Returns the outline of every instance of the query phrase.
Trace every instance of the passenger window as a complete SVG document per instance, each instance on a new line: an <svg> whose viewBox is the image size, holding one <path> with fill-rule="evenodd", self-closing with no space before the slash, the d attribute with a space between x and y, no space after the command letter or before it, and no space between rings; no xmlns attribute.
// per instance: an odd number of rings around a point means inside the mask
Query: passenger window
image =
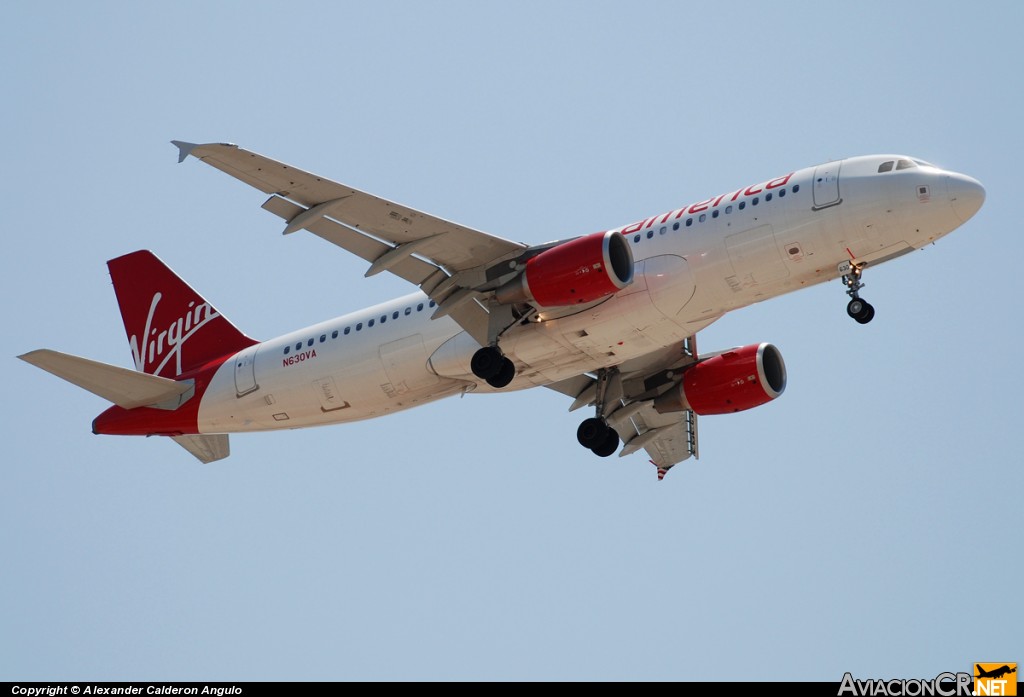
<svg viewBox="0 0 1024 697"><path fill-rule="evenodd" d="M435 307L436 304L435 301L431 300L428 302L428 306L431 308Z"/></svg>
<svg viewBox="0 0 1024 697"><path fill-rule="evenodd" d="M399 317L399 313L398 311L394 311L392 317L392 319L396 319Z"/></svg>
<svg viewBox="0 0 1024 697"><path fill-rule="evenodd" d="M769 192L765 196L765 201L767 202L772 200L773 194Z"/></svg>
<svg viewBox="0 0 1024 697"><path fill-rule="evenodd" d="M678 231L680 226L681 225L677 222L673 224L673 229L674 231Z"/></svg>
<svg viewBox="0 0 1024 697"><path fill-rule="evenodd" d="M713 211L712 216L714 218L720 217L719 216L719 209L718 211L717 209Z"/></svg>
<svg viewBox="0 0 1024 697"><path fill-rule="evenodd" d="M285 346L284 349L284 355L288 355L290 351L291 346Z"/></svg>
<svg viewBox="0 0 1024 697"><path fill-rule="evenodd" d="M640 241L641 237L641 235L640 234L636 234L634 237L634 243L638 243Z"/></svg>
<svg viewBox="0 0 1024 697"><path fill-rule="evenodd" d="M363 323L359 322L361 323L357 323L356 328L356 330L357 332L361 330L363 326Z"/></svg>
<svg viewBox="0 0 1024 697"><path fill-rule="evenodd" d="M725 210L726 215L731 213L733 209L732 205L728 205Z"/></svg>
<svg viewBox="0 0 1024 697"><path fill-rule="evenodd" d="M894 161L888 161L882 163L878 168L878 173L882 173L891 171L894 165Z"/></svg>
<svg viewBox="0 0 1024 697"><path fill-rule="evenodd" d="M780 198L785 196L786 194L786 189L784 188L780 190L779 190L778 194Z"/></svg>
<svg viewBox="0 0 1024 697"><path fill-rule="evenodd" d="M699 217L699 222L705 222L706 220L706 214L701 214Z"/></svg>
<svg viewBox="0 0 1024 697"><path fill-rule="evenodd" d="M382 315L380 319L380 323L382 324L386 322L387 318L387 315Z"/></svg>
<svg viewBox="0 0 1024 697"><path fill-rule="evenodd" d="M759 197L754 197L751 202L751 204L755 206L758 205L759 201Z"/></svg>
<svg viewBox="0 0 1024 697"><path fill-rule="evenodd" d="M662 228L661 226L659 233L660 235L664 235L666 233L667 229L667 227L663 226Z"/></svg>
<svg viewBox="0 0 1024 697"><path fill-rule="evenodd" d="M692 226L693 220L692 218L688 218L685 223L687 227L688 227Z"/></svg>
<svg viewBox="0 0 1024 697"><path fill-rule="evenodd" d="M346 335L350 334L350 326L349 328L348 326L344 328L344 332L342 332Z"/></svg>
<svg viewBox="0 0 1024 697"><path fill-rule="evenodd" d="M326 334L324 334L320 336L320 342L322 343L326 342Z"/></svg>
<svg viewBox="0 0 1024 697"><path fill-rule="evenodd" d="M309 338L307 342L307 347L312 347L314 343L314 339L313 338Z"/></svg>
<svg viewBox="0 0 1024 697"><path fill-rule="evenodd" d="M424 306L423 303L419 303L417 306L417 312L422 311Z"/></svg>
<svg viewBox="0 0 1024 697"><path fill-rule="evenodd" d="M297 351L301 350L302 346L302 342L298 342L295 347L296 352Z"/></svg>
<svg viewBox="0 0 1024 697"><path fill-rule="evenodd" d="M651 230L647 232L647 238L650 239L653 237L653 230Z"/></svg>
<svg viewBox="0 0 1024 697"><path fill-rule="evenodd" d="M331 335L332 339L337 339L339 335L339 331L338 330L334 330Z"/></svg>
<svg viewBox="0 0 1024 697"><path fill-rule="evenodd" d="M405 307L404 314L407 316L411 314L412 309L411 307L407 307L406 309Z"/></svg>
<svg viewBox="0 0 1024 697"><path fill-rule="evenodd" d="M746 205L746 203L745 201L741 201L738 205L738 209L741 210L745 209Z"/></svg>
<svg viewBox="0 0 1024 697"><path fill-rule="evenodd" d="M794 194L798 192L799 192L800 187L799 184L795 184L792 188L792 190Z"/></svg>
<svg viewBox="0 0 1024 697"><path fill-rule="evenodd" d="M368 328L374 326L375 319L371 319L369 321L368 319L367 326Z"/></svg>
<svg viewBox="0 0 1024 697"><path fill-rule="evenodd" d="M900 170L915 168L916 164L909 160L901 159L897 161L895 169Z"/></svg>

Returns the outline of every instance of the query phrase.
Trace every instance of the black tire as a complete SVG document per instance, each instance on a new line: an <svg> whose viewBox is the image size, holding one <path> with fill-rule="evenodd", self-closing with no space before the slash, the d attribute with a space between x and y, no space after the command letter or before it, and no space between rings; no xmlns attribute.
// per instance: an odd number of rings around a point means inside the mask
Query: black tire
<svg viewBox="0 0 1024 697"><path fill-rule="evenodd" d="M863 324L869 323L875 317L875 311L872 305L865 303L863 309L860 315L855 318L858 323Z"/></svg>
<svg viewBox="0 0 1024 697"><path fill-rule="evenodd" d="M862 314L867 303L863 300L859 298L852 298L847 305L847 312L850 317L858 321L861 321L857 318Z"/></svg>
<svg viewBox="0 0 1024 697"><path fill-rule="evenodd" d="M501 362L501 366L497 374L485 380L491 386L497 389L506 387L514 378L516 373L514 364L507 357L502 357Z"/></svg>
<svg viewBox="0 0 1024 697"><path fill-rule="evenodd" d="M609 429L608 425L601 419L595 418L588 418L581 423L577 431L577 438L579 443L584 447L590 449L601 446L605 441L607 437Z"/></svg>
<svg viewBox="0 0 1024 697"><path fill-rule="evenodd" d="M620 442L619 436L615 430L609 427L605 440L599 446L592 448L593 453L600 457L607 457L613 454L618 450Z"/></svg>
<svg viewBox="0 0 1024 697"><path fill-rule="evenodd" d="M484 347L475 352L471 360L471 370L476 377L486 380L495 376L501 371L504 358L498 349L494 347Z"/></svg>

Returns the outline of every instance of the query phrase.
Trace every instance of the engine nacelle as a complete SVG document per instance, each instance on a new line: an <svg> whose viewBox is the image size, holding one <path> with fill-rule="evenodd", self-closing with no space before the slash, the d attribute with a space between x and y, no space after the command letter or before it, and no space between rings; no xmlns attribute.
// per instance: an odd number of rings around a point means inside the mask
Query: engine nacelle
<svg viewBox="0 0 1024 697"><path fill-rule="evenodd" d="M629 243L620 232L608 231L583 236L547 249L528 260L524 272L496 290L495 297L501 303L531 302L543 307L560 307L592 302L610 295L626 287L633 281L634 262Z"/></svg>
<svg viewBox="0 0 1024 697"><path fill-rule="evenodd" d="M734 349L694 364L684 372L680 384L654 401L654 407L660 413L675 412L689 409L700 415L724 414L742 411L764 404L780 396L784 391L787 379L785 366L780 352L773 344L761 343Z"/></svg>

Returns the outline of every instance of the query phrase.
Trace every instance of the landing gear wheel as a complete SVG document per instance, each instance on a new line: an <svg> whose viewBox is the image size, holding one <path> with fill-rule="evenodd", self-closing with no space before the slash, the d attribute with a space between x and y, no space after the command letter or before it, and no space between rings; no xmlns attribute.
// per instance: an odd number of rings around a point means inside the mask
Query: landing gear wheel
<svg viewBox="0 0 1024 697"><path fill-rule="evenodd" d="M856 321L862 324L866 324L870 322L875 315L875 311L872 305L868 304L865 304L865 312L863 316L856 318Z"/></svg>
<svg viewBox="0 0 1024 697"><path fill-rule="evenodd" d="M866 324L874 317L875 311L872 305L860 298L852 298L848 304L847 309L848 315L860 324Z"/></svg>
<svg viewBox="0 0 1024 697"><path fill-rule="evenodd" d="M503 366L504 357L496 347L484 347L475 352L471 360L471 370L476 377L487 380L496 376L502 370Z"/></svg>
<svg viewBox="0 0 1024 697"><path fill-rule="evenodd" d="M592 448L593 453L600 457L607 457L615 453L618 449L620 442L619 436L615 430L609 427L607 434L604 440L599 446Z"/></svg>
<svg viewBox="0 0 1024 697"><path fill-rule="evenodd" d="M515 376L515 367L511 360L502 356L499 370L496 374L490 377L486 378L486 382L492 387L500 389L506 386L512 381Z"/></svg>
<svg viewBox="0 0 1024 697"><path fill-rule="evenodd" d="M859 298L852 298L847 305L847 312L850 317L856 319L863 311L866 302Z"/></svg>
<svg viewBox="0 0 1024 697"><path fill-rule="evenodd" d="M588 418L581 423L577 431L577 438L579 443L584 447L592 450L603 445L608 437L609 430L614 433L602 419L596 418Z"/></svg>

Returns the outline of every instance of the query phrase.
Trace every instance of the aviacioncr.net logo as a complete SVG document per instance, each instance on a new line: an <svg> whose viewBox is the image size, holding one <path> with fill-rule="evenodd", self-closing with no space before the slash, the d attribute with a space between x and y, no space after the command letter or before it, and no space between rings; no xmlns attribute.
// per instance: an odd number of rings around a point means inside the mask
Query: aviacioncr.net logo
<svg viewBox="0 0 1024 697"><path fill-rule="evenodd" d="M972 695L971 685L972 674L964 672L955 673L947 672L941 673L933 679L893 679L889 680L873 679L859 680L853 677L848 671L843 677L838 693L838 697L968 697Z"/></svg>
<svg viewBox="0 0 1024 697"><path fill-rule="evenodd" d="M1001 697L1014 697L1017 693L1017 663L974 663L974 670L975 688L973 694L980 697L996 696Z"/></svg>

